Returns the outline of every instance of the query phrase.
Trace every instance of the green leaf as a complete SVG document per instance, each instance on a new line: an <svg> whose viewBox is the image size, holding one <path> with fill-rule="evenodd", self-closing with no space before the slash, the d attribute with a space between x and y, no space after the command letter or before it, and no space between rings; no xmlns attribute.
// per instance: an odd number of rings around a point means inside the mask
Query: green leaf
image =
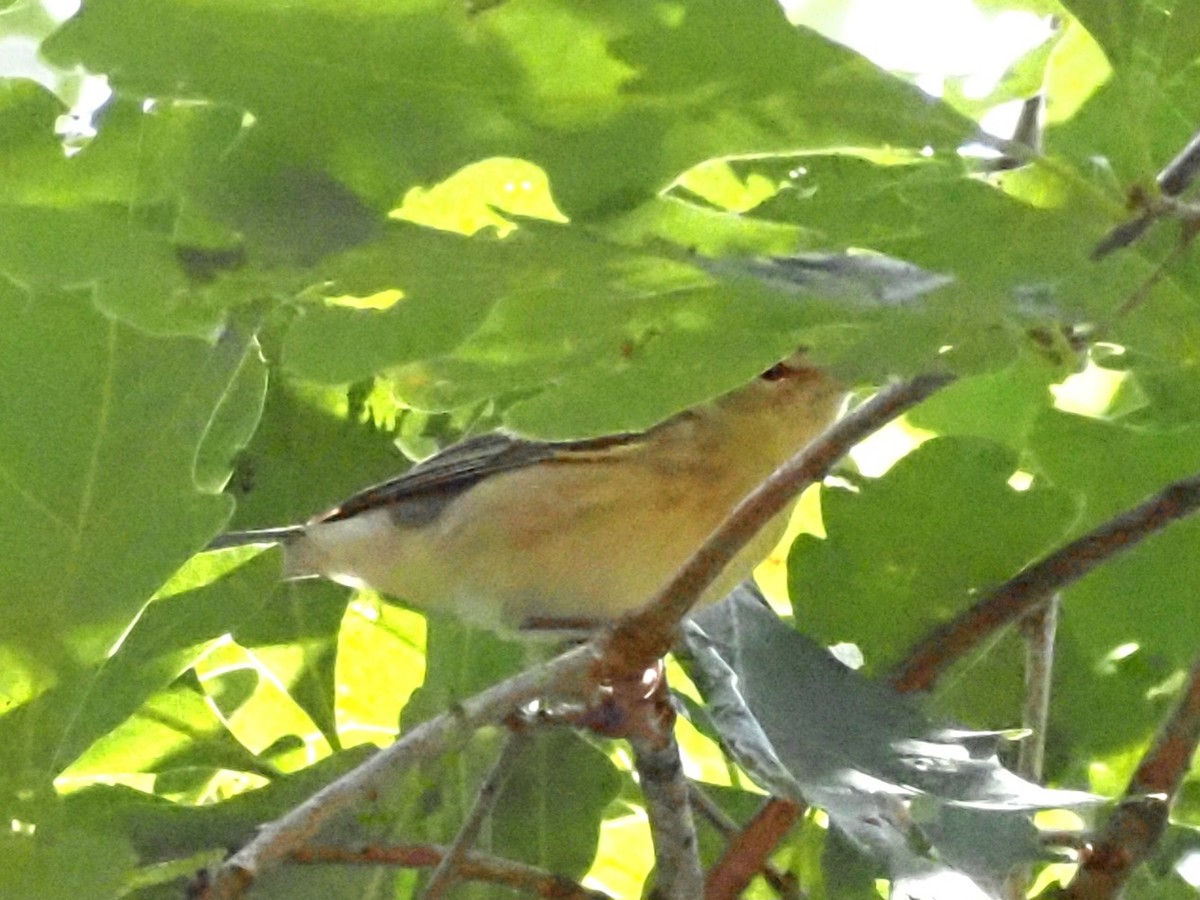
<svg viewBox="0 0 1200 900"><path fill-rule="evenodd" d="M820 645L783 624L754 591L739 590L724 604L699 612L685 635L693 672L724 742L735 759L764 787L777 795L819 806L860 851L885 864L895 882L928 880L933 891L934 875L948 876L954 870L986 883L1004 877L1012 866L1041 854L1028 811L1089 802L1086 795L1051 791L1020 779L1001 767L995 755L996 734L937 730L906 699L841 664ZM936 896L955 896L947 885Z"/></svg>
<svg viewBox="0 0 1200 900"><path fill-rule="evenodd" d="M1046 409L1035 423L1030 439L1031 458L1036 474L1043 475L1050 483L1079 497L1083 503L1082 514L1073 527L1074 534L1082 533L1141 501L1170 482L1194 473L1200 466L1200 431L1199 427L1150 429L1129 424L1092 419Z"/></svg>
<svg viewBox="0 0 1200 900"><path fill-rule="evenodd" d="M125 837L131 842L143 864L189 855L201 850L239 845L250 839L263 822L272 820L295 806L321 787L360 764L373 752L373 748L360 747L330 756L301 771L278 777L265 787L245 792L221 802L197 806L172 803L122 786L95 786L68 796L63 801L68 815Z"/></svg>
<svg viewBox="0 0 1200 900"><path fill-rule="evenodd" d="M828 489L822 500L827 539L800 535L789 557L789 588L799 629L828 643L847 641L858 644L874 672L896 662L920 635L967 607L976 597L1015 574L1062 539L1078 513L1071 495L1036 481L1029 490L1017 491L1007 485L1018 465L1015 453L997 444L975 438L950 437L931 440L900 461L879 480L858 482L855 491Z"/></svg>
<svg viewBox="0 0 1200 900"><path fill-rule="evenodd" d="M536 733L520 748L497 801L490 829L492 850L503 857L516 859L578 880L587 872L595 855L603 811L617 795L621 779L607 755L575 733L558 729ZM564 797L571 797L570 803L562 803Z"/></svg>
<svg viewBox="0 0 1200 900"><path fill-rule="evenodd" d="M389 434L369 424L346 420L305 386L290 384L276 373L270 382L261 421L250 443L237 454L234 475L226 489L239 503L232 524L234 528L266 527L305 521L368 486L380 482L404 471L412 462L398 452ZM334 402L346 405L346 390L329 392Z"/></svg>
<svg viewBox="0 0 1200 900"><path fill-rule="evenodd" d="M82 896L99 897L116 896L135 861L128 842L122 835L89 827L66 826L56 828L40 828L35 836L10 833L0 839L0 894L24 900L71 900Z"/></svg>
<svg viewBox="0 0 1200 900"><path fill-rule="evenodd" d="M0 271L11 281L42 292L93 287L96 305L104 312L158 333L211 334L222 318L222 309L198 302L188 293L186 281L166 240L129 221L128 217L105 210L58 210L36 206L0 206ZM73 252L65 255L64 248L71 247Z"/></svg>
<svg viewBox="0 0 1200 900"><path fill-rule="evenodd" d="M386 289L401 289L406 296L385 312L331 307L304 315L289 332L284 357L288 368L306 377L336 383L359 379L380 368L400 366L395 376L396 392L417 408L442 410L492 399L533 395L510 410L507 420L516 429L547 438L643 429L683 407L741 385L794 348L801 325L828 320L844 307L818 293L787 297L745 277L718 280L681 252L639 252L560 225L525 226L506 240L438 234L406 225L394 228L388 239L337 260L340 288L354 294L370 294Z"/></svg>
<svg viewBox="0 0 1200 900"><path fill-rule="evenodd" d="M65 168L60 146L53 133L54 121L65 112L64 104L51 92L35 81L17 78L2 78L0 82L0 133L4 134L5 166L6 179L0 186L0 198L9 201L20 195L17 189L24 179L47 178L47 169L57 174Z"/></svg>
<svg viewBox="0 0 1200 900"><path fill-rule="evenodd" d="M908 419L912 425L942 434L978 437L1006 445L1019 452L1024 450L1035 421L1041 413L1051 406L1053 399L1049 387L1061 373L1042 359L1027 356L1009 368L960 380L939 392L910 413Z"/></svg>
<svg viewBox="0 0 1200 900"><path fill-rule="evenodd" d="M54 780L61 790L75 790L91 784L111 782L135 784L175 801L196 803L223 793L227 786L247 776L260 778L276 776L278 770L257 757L235 738L195 677L189 672L167 687L146 698L132 715L105 733Z"/></svg>
<svg viewBox="0 0 1200 900"><path fill-rule="evenodd" d="M0 740L6 773L38 772L41 779L55 776L135 713L150 696L171 683L192 664L208 642L218 638L239 622L257 616L278 577L278 565L272 555L264 555L209 585L150 603L113 655L89 669L82 669L39 697L0 719ZM150 741L144 733L132 741L110 740L103 751L104 763L95 756L75 770L75 776L115 774L150 771L149 762L178 749L170 737ZM159 707L157 711L146 709L144 718L170 718L181 725L186 717ZM137 761L123 756L119 746L133 753ZM195 738L203 728L192 734L181 728L182 736Z"/></svg>
<svg viewBox="0 0 1200 900"><path fill-rule="evenodd" d="M79 295L52 294L32 297L11 291L0 295L7 323L0 340L0 380L7 384L5 417L0 425L0 542L9 600L0 645L39 661L34 683L43 681L53 671L100 660L149 597L183 561L220 528L232 509L228 498L200 494L195 485L195 456L250 346L246 333L228 332L213 343L192 339L155 340L101 316Z"/></svg>
<svg viewBox="0 0 1200 900"><path fill-rule="evenodd" d="M358 592L348 607L340 630L336 670L338 731L345 746L368 740L379 742L389 739L398 731L401 711L425 678L425 619L420 614L404 609L366 592Z"/></svg>
<svg viewBox="0 0 1200 900"><path fill-rule="evenodd" d="M444 712L455 704L515 673L536 653L536 648L525 643L502 639L490 632L468 626L450 618L437 616L428 618L426 675L424 684L413 696L403 713L403 726L406 731L427 719Z"/></svg>
<svg viewBox="0 0 1200 900"><path fill-rule="evenodd" d="M1200 55L1200 12L1195 5L1187 2L1151 2L1147 0L1063 0L1063 4L1091 33L1101 45L1115 68L1150 67L1164 83Z"/></svg>
<svg viewBox="0 0 1200 900"><path fill-rule="evenodd" d="M587 11L556 0L506 4L472 17L464 4L367 2L348 9L313 1L281 7L253 8L224 0L165 7L133 0L93 0L45 44L45 53L57 63L108 73L117 92L143 97L200 97L252 113L256 120L245 149L250 158L283 149L290 159L337 167L339 180L376 206L394 201L410 184L443 178L464 165L496 154L535 160L547 170L558 201L572 218L610 213L640 203L684 170L709 157L799 147L955 144L971 130L969 122L863 59L812 32L790 26L776 4L761 0L731 8L714 0L699 0L667 12L627 0L614 0ZM263 34L270 34L269 65L263 65ZM732 31L747 37L730 43L723 36Z"/></svg>
<svg viewBox="0 0 1200 900"><path fill-rule="evenodd" d="M334 748L340 747L335 714L336 683L335 678L339 636L347 601L345 589L326 581L283 585L263 608L260 615L243 621L240 627L233 630L233 637L240 645L256 652L257 661L266 668L313 721Z"/></svg>

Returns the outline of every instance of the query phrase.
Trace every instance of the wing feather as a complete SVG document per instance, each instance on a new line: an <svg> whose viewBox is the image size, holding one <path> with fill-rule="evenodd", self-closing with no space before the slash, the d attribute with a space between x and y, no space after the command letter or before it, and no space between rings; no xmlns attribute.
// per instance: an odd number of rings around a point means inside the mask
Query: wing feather
<svg viewBox="0 0 1200 900"><path fill-rule="evenodd" d="M347 519L368 510L390 507L397 509L413 500L426 504L447 502L484 479L499 473L548 462L581 462L600 453L641 443L647 435L625 434L574 441L552 442L527 440L500 433L492 433L468 439L452 445L400 475L362 491L333 508L311 520L310 524Z"/></svg>

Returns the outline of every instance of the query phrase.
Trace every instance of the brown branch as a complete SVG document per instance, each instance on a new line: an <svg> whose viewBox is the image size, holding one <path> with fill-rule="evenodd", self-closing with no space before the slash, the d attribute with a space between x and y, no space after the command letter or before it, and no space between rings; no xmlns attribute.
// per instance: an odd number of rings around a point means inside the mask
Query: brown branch
<svg viewBox="0 0 1200 900"><path fill-rule="evenodd" d="M734 834L721 858L709 871L706 878L704 896L705 900L735 900L742 895L754 877L760 873L766 875L769 868L768 857L799 818L803 807L794 801L780 798L770 798L760 808L751 820ZM775 883L775 889L781 893L788 886Z"/></svg>
<svg viewBox="0 0 1200 900"><path fill-rule="evenodd" d="M585 888L570 879L527 865L471 851L465 853L456 865L456 874L460 879L503 885L526 894L550 900L612 900L608 894ZM314 846L295 851L289 857L290 862L301 864L383 865L411 868L426 868L439 866L446 858L450 848L427 844L372 846L359 849Z"/></svg>
<svg viewBox="0 0 1200 900"><path fill-rule="evenodd" d="M998 630L1025 615L1053 594L1105 562L1176 520L1192 513L1200 506L1200 475L1195 475L1170 485L1138 506L1112 519L1032 565L988 595L950 622L926 636L893 671L889 678L891 685L900 692L928 691L946 670Z"/></svg>
<svg viewBox="0 0 1200 900"><path fill-rule="evenodd" d="M421 724L278 819L262 827L253 840L224 862L212 881L205 900L231 900L242 895L260 874L304 847L330 818L342 811L373 799L382 784L391 783L419 761L440 755L484 725L502 723L514 709L532 700L552 696L581 696L594 663L595 648L591 642L492 687L458 704L455 709Z"/></svg>
<svg viewBox="0 0 1200 900"><path fill-rule="evenodd" d="M923 375L885 389L824 432L771 475L763 484L746 496L697 551L646 606L618 621L601 653L601 681L645 669L670 651L677 625L703 593L754 535L807 486L820 480L855 444L954 380L952 375Z"/></svg>
<svg viewBox="0 0 1200 900"><path fill-rule="evenodd" d="M1116 897L1134 868L1151 854L1167 829L1170 806L1190 768L1200 737L1200 662L1199 658L1193 665L1183 693L1171 714L1162 725L1153 744L1144 755L1126 788L1123 798L1106 821L1104 828L1084 853L1077 874L1061 895L1068 900L1105 900Z"/></svg>
<svg viewBox="0 0 1200 900"><path fill-rule="evenodd" d="M741 827L697 785L693 783L689 786L693 808L730 842L737 843ZM783 900L799 900L800 896L794 875L780 871L767 859L767 855L782 838L786 829L782 829L762 859L762 863L758 873L776 894ZM759 828L755 823L761 818L768 822L778 823L789 816L785 809L773 809L777 806L795 807L794 820L802 814L804 807L797 805L794 801L776 797L767 798L760 810L746 827L747 830ZM732 854L728 847L721 860L710 870L706 879L706 896L715 871L723 866L725 859ZM763 841L756 839L756 844Z"/></svg>

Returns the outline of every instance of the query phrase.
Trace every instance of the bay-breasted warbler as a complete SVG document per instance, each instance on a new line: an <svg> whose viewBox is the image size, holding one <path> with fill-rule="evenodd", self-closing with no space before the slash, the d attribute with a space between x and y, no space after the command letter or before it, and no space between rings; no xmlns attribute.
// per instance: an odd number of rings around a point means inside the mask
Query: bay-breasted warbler
<svg viewBox="0 0 1200 900"><path fill-rule="evenodd" d="M797 353L738 389L678 413L645 432L563 442L540 442L499 434L478 436L449 447L392 480L364 491L302 525L221 536L211 547L278 541L283 544L287 577L321 576L355 587L368 586L424 610L446 610L487 627L574 626L616 618L650 600L744 496L834 420L846 392ZM782 515L760 532L701 598L702 603L718 600L744 578L780 537L786 523Z"/></svg>

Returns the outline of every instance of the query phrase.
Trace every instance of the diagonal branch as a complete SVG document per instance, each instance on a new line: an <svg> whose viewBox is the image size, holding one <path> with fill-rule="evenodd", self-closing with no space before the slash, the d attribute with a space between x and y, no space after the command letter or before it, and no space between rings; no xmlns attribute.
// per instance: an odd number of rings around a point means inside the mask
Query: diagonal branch
<svg viewBox="0 0 1200 900"><path fill-rule="evenodd" d="M755 876L762 874L778 895L789 895L794 885L785 880L792 876L782 876L770 866L769 857L781 840L800 818L804 808L793 800L774 797L767 800L744 827L739 829L732 821L718 820L729 838L729 843L720 860L709 869L705 885L705 900L732 900L741 896ZM718 807L709 815L725 817Z"/></svg>
<svg viewBox="0 0 1200 900"><path fill-rule="evenodd" d="M1102 563L1130 548L1174 521L1190 514L1200 507L1200 473L1170 485L1138 506L1112 519L1029 567L988 595L955 619L926 636L892 672L888 680L896 690L907 693L928 690L948 668L971 651L990 635L1028 613L1054 593L1080 578Z"/></svg>
<svg viewBox="0 0 1200 900"><path fill-rule="evenodd" d="M618 621L601 653L606 677L643 670L668 653L678 624L702 594L744 546L805 487L822 479L855 444L954 380L950 374L926 374L885 389L824 432L743 499L700 548L644 608Z"/></svg>
<svg viewBox="0 0 1200 900"><path fill-rule="evenodd" d="M1166 831L1170 806L1190 768L1200 737L1200 662L1199 658L1193 665L1181 697L1134 773L1119 804L1106 821L1104 828L1084 853L1077 873L1062 895L1065 900L1107 900L1117 897L1133 869L1151 854Z"/></svg>

